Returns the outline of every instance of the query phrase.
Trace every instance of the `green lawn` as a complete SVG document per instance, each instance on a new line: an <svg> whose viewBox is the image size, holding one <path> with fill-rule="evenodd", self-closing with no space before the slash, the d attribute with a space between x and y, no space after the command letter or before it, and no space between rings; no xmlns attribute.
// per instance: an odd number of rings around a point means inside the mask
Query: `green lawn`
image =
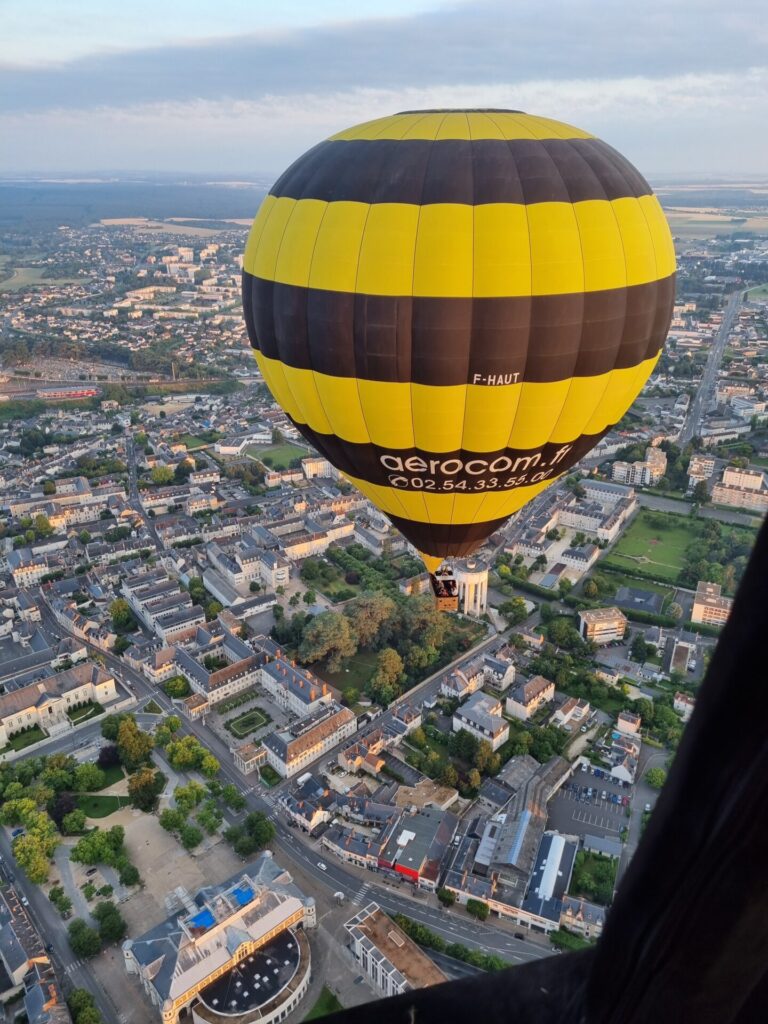
<svg viewBox="0 0 768 1024"><path fill-rule="evenodd" d="M662 613L674 599L675 588L654 581L635 578L625 573L611 570L610 574L605 573L603 577L608 579L615 584L617 590L623 586L644 590L661 595L663 599ZM606 601L611 600L606 597ZM598 564L597 571L600 568Z"/></svg>
<svg viewBox="0 0 768 1024"><path fill-rule="evenodd" d="M143 710L144 713L148 714L157 715L163 715L163 710L159 704L152 698L147 704Z"/></svg>
<svg viewBox="0 0 768 1024"><path fill-rule="evenodd" d="M108 795L104 796L89 794L79 794L77 798L77 807L85 812L89 818L104 818L114 813L123 806L128 806L130 802L128 797L121 797Z"/></svg>
<svg viewBox="0 0 768 1024"><path fill-rule="evenodd" d="M323 1017L343 1009L342 1005L334 994L325 986L324 986L319 997L310 1011L304 1019L304 1021L308 1021Z"/></svg>
<svg viewBox="0 0 768 1024"><path fill-rule="evenodd" d="M123 768L119 765L112 765L102 770L105 775L105 783L103 788L106 788L122 780L125 776Z"/></svg>
<svg viewBox="0 0 768 1024"><path fill-rule="evenodd" d="M189 450L200 448L213 443L221 435L215 431L208 432L208 437L188 434L182 434L177 439L178 443L185 444Z"/></svg>
<svg viewBox="0 0 768 1024"><path fill-rule="evenodd" d="M267 764L260 768L260 775L263 782L270 787L278 784L281 780L280 776L271 765Z"/></svg>
<svg viewBox="0 0 768 1024"><path fill-rule="evenodd" d="M749 298L751 300L766 298L768 298L768 284L764 284L748 290Z"/></svg>
<svg viewBox="0 0 768 1024"><path fill-rule="evenodd" d="M102 706L96 702L91 701L85 706L68 711L67 715L74 724L97 716L103 713L104 710Z"/></svg>
<svg viewBox="0 0 768 1024"><path fill-rule="evenodd" d="M227 723L228 730L237 738L243 738L256 731L263 726L267 724L268 720L267 716L257 708L248 711Z"/></svg>
<svg viewBox="0 0 768 1024"><path fill-rule="evenodd" d="M306 457L308 453L306 449L290 443L284 443L264 447L256 446L246 449L246 454L252 459L263 462L266 457L272 459L270 468L279 470L288 468L292 460Z"/></svg>
<svg viewBox="0 0 768 1024"><path fill-rule="evenodd" d="M354 687L362 691L365 685L375 670L378 653L371 651L362 651L346 661L344 667L338 672L331 673L324 669L320 671L318 665L313 666L313 670L334 686L342 691L349 687Z"/></svg>
<svg viewBox="0 0 768 1024"><path fill-rule="evenodd" d="M42 731L39 726L34 726L32 729L9 738L7 748L17 751L21 750L36 743L45 738L47 734Z"/></svg>
<svg viewBox="0 0 768 1024"><path fill-rule="evenodd" d="M658 512L648 513L642 510L621 538L604 563L629 572L634 569L653 574L659 579L675 582L682 567L686 549L699 530L696 524L682 517L677 517ZM663 517L664 528L652 524L655 517Z"/></svg>
<svg viewBox="0 0 768 1024"><path fill-rule="evenodd" d="M329 582L312 581L311 586L333 602L350 600L352 597L357 596L361 593L363 588L360 584L348 584L343 577Z"/></svg>
<svg viewBox="0 0 768 1024"><path fill-rule="evenodd" d="M31 286L45 287L79 282L84 283L88 278L43 278L46 268L34 267L32 268L14 268L10 277L0 283L0 292L15 291Z"/></svg>

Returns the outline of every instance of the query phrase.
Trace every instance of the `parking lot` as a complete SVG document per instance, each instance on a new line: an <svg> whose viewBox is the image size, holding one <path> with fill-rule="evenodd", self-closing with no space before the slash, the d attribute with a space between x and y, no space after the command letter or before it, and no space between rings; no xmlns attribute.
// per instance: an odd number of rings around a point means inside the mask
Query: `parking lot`
<svg viewBox="0 0 768 1024"><path fill-rule="evenodd" d="M593 770L577 770L571 780L563 786L556 796L550 801L547 827L568 834L580 835L589 834L616 837L629 821L629 806L632 794L631 789L613 780L593 775Z"/></svg>

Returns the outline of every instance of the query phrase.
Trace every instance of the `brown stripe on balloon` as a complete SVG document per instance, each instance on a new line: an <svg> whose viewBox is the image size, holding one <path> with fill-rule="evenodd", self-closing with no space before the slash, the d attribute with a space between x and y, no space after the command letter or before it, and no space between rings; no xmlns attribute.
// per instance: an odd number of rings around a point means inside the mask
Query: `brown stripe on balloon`
<svg viewBox="0 0 768 1024"><path fill-rule="evenodd" d="M632 367L657 354L663 345L674 299L675 275L642 285L574 294L493 298L435 298L404 296L373 296L308 288L263 280L243 271L243 297L250 344L266 356L298 369L309 369L329 375L387 382L410 382L438 386L532 382L547 383L577 376L586 377Z"/></svg>
<svg viewBox="0 0 768 1024"><path fill-rule="evenodd" d="M418 550L426 554L445 558L450 557L464 557L473 553L499 528L507 521L508 517L470 524L459 524L455 525L414 521L388 514L389 520Z"/></svg>
<svg viewBox="0 0 768 1024"><path fill-rule="evenodd" d="M646 180L621 155L598 139L547 139L409 140L371 139L324 141L293 164L277 181L270 191L271 196L338 202L429 204L442 203L477 205L492 203L528 204L553 201L574 202L645 196L653 193Z"/></svg>
<svg viewBox="0 0 768 1024"><path fill-rule="evenodd" d="M465 449L436 453L417 448L391 449L371 443L350 442L335 435L321 433L302 423L292 420L296 427L313 446L343 473L372 484L408 491L420 491L426 494L478 494L483 492L512 490L554 479L575 464L591 450L611 427L595 434L583 434L568 443L548 442L534 449L505 448L490 452L477 452Z"/></svg>

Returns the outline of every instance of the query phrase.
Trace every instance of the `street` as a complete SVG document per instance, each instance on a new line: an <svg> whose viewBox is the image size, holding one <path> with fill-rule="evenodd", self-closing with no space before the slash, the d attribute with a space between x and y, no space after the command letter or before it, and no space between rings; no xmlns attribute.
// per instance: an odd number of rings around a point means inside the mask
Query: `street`
<svg viewBox="0 0 768 1024"><path fill-rule="evenodd" d="M708 357L696 395L690 405L686 419L680 434L679 442L682 447L698 434L701 420L707 409L731 330L740 310L742 293L734 292L723 310L723 318Z"/></svg>

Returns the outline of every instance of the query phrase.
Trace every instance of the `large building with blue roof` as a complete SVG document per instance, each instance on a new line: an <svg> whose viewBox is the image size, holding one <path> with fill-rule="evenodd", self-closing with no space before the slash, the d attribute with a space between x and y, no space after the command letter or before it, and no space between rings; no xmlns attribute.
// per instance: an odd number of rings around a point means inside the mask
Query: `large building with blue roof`
<svg viewBox="0 0 768 1024"><path fill-rule="evenodd" d="M310 948L303 929L316 925L315 900L302 894L289 875L266 850L256 861L222 884L201 889L194 897L181 888L171 895L177 908L171 916L139 937L122 944L127 973L137 976L164 1024L174 1024L181 1020L202 1024L217 1024L224 1018L231 1024L269 1024L282 1020L298 1006L310 983Z"/></svg>

